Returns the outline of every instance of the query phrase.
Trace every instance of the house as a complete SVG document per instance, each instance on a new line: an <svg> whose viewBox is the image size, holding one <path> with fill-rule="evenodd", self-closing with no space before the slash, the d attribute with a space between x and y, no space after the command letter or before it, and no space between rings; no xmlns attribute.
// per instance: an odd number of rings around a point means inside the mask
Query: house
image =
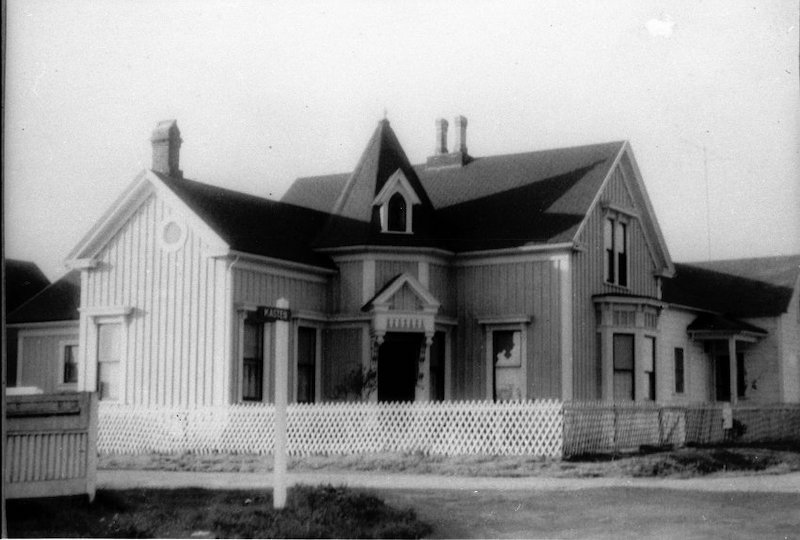
<svg viewBox="0 0 800 540"><path fill-rule="evenodd" d="M672 402L701 401L725 401L746 403L800 402L800 255L714 261L676 265L676 277L664 283L663 296L666 306L662 314L662 338L659 356L663 361L663 398Z"/></svg>
<svg viewBox="0 0 800 540"><path fill-rule="evenodd" d="M13 334L15 355L9 357L9 366L13 365L16 376L13 384L8 384L21 392L27 389L38 392L52 393L77 391L79 314L80 296L80 275L78 271L72 270L8 314L6 322L10 342Z"/></svg>
<svg viewBox="0 0 800 540"><path fill-rule="evenodd" d="M4 290L5 306L5 317L48 285L49 281L36 264L32 262L12 259L4 259L5 275ZM12 328L6 328L6 363L7 369L6 373L8 385L12 386L16 384L17 372L17 363L9 360L18 358L16 348L17 342L16 331Z"/></svg>
<svg viewBox="0 0 800 540"><path fill-rule="evenodd" d="M153 168L140 173L69 255L69 264L81 273L79 389L98 390L102 400L141 405L196 406L273 400L274 355L287 344L276 338L275 321L289 321L289 397L302 403L359 397L377 401L488 400L555 398L566 400L666 400L666 366L664 313L671 312L661 295L675 271L629 143L619 142L490 157L471 157L466 143L467 119L456 117L453 150L447 144L448 122L436 121L434 154L423 164L412 166L388 121L381 119L352 173L298 179L279 202L183 178L179 157L182 140L176 121L160 122L152 134ZM677 323L668 327L682 344L693 337ZM707 313L696 306L679 306L688 313Z"/></svg>

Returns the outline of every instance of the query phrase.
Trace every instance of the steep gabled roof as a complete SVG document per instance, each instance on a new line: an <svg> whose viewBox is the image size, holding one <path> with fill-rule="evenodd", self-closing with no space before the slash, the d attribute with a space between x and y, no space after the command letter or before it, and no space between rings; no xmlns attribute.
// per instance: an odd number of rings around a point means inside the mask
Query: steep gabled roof
<svg viewBox="0 0 800 540"><path fill-rule="evenodd" d="M226 242L232 250L327 268L334 268L333 263L327 256L314 252L310 247L311 242L320 232L328 217L325 213L282 202L271 200L186 179L178 179L155 173L161 181Z"/></svg>
<svg viewBox="0 0 800 540"><path fill-rule="evenodd" d="M319 248L369 244L429 246L436 245L431 220L433 206L388 121L383 119L378 124L354 171L341 186L337 185L338 191L332 205L325 208L332 215L314 245ZM382 235L376 225L377 217L374 206L375 197L380 193L386 182L400 169L420 203L413 208L414 235ZM334 191L325 186L318 191L328 196ZM283 202L291 202L291 196L282 198ZM314 209L314 205L300 204L305 207ZM315 198L320 194L315 193L311 196Z"/></svg>
<svg viewBox="0 0 800 540"><path fill-rule="evenodd" d="M80 290L80 271L72 270L43 290L9 314L7 321L9 324L63 321L79 320Z"/></svg>
<svg viewBox="0 0 800 540"><path fill-rule="evenodd" d="M339 230L337 235L327 234L320 246L356 244L352 236L358 236L361 244L378 243L428 245L442 247L456 252L572 241L618 157L626 146L624 141L578 147L471 159L463 166L431 168L425 165L414 165L415 176L434 209L429 218L427 234L415 234L413 239L375 234L368 215L363 209L358 218L360 232ZM283 201L322 211L343 212L343 200L352 201L359 197L361 208L368 208L381 184L374 180L377 158L384 147L398 154L403 151L387 122L381 122L355 171L350 175L342 174L298 179L284 196Z"/></svg>
<svg viewBox="0 0 800 540"><path fill-rule="evenodd" d="M12 259L5 259L5 286L6 312L10 313L35 295L51 283L34 262Z"/></svg>
<svg viewBox="0 0 800 540"><path fill-rule="evenodd" d="M676 276L663 282L662 300L673 304L700 308L733 317L750 318L776 316L786 312L793 293L793 286L784 286L780 284L790 282L793 274L795 283L798 275L797 260L800 256L778 258L746 259L744 264L733 261L714 261L696 264L676 264ZM760 275L764 280L748 278L747 276ZM765 267L759 270L757 260L761 260ZM714 270L713 267L726 268L729 272ZM733 271L741 271L742 275L733 275Z"/></svg>
<svg viewBox="0 0 800 540"><path fill-rule="evenodd" d="M791 255L745 258L688 263L693 266L755 280L781 287L793 288L800 276L800 254Z"/></svg>

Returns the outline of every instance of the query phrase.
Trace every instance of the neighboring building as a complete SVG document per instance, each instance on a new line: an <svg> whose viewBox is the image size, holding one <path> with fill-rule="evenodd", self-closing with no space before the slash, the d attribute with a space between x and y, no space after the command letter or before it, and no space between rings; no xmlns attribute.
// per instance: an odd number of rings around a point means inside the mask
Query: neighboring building
<svg viewBox="0 0 800 540"><path fill-rule="evenodd" d="M726 401L747 403L800 402L800 255L716 261L676 265L676 277L664 283L663 300L669 304L661 316L662 336L659 358L663 359L661 372L663 399L671 401Z"/></svg>
<svg viewBox="0 0 800 540"><path fill-rule="evenodd" d="M21 260L5 259L5 281L4 286L5 312L6 316L47 286L50 282L35 263ZM17 377L17 363L11 359L17 359L17 338L15 329L6 328L6 361L7 369L6 374L8 386L15 386Z"/></svg>
<svg viewBox="0 0 800 540"><path fill-rule="evenodd" d="M388 121L380 121L353 173L298 179L279 202L184 179L179 167L180 133L174 120L160 123L153 134L153 168L140 173L70 255L70 264L81 272L79 389L99 390L102 399L144 405L198 405L272 400L276 318L290 319L290 400L325 401L361 394L380 401L403 400L557 398L567 400L673 400L660 373L673 361L662 356L667 342L688 342L687 327L665 318L661 288L675 271L629 144L621 142L482 158L467 154L465 117L457 117L455 151L447 151L447 121L437 120L435 153L423 165L411 166ZM281 297L289 301L289 312L273 308Z"/></svg>
<svg viewBox="0 0 800 540"><path fill-rule="evenodd" d="M14 365L14 370L17 375L11 387L26 388L47 393L53 393L77 390L78 361L79 355L78 344L80 292L80 272L73 270L41 291L8 315L6 330L15 334L16 354L9 358L9 366Z"/></svg>

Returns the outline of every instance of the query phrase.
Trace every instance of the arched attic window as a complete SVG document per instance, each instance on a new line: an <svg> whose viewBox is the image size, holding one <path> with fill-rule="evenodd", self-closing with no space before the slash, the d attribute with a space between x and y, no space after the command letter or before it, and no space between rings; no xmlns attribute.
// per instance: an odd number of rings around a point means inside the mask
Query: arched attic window
<svg viewBox="0 0 800 540"><path fill-rule="evenodd" d="M408 215L408 206L405 198L401 193L397 192L390 199L388 203L387 222L387 230L391 232L407 232L407 225L409 224Z"/></svg>

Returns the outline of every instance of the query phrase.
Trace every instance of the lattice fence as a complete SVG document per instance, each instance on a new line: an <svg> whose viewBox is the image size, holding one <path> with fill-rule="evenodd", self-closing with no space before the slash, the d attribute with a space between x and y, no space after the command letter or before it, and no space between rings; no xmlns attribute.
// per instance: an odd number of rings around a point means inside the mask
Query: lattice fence
<svg viewBox="0 0 800 540"><path fill-rule="evenodd" d="M393 451L448 455L509 455L560 456L562 452L562 404L554 399L518 402L355 403L291 404L288 410L288 452L293 455L370 453ZM188 409L168 408L146 408L101 404L99 419L98 450L102 453L148 453L211 452L264 454L272 452L274 407L270 404L246 404Z"/></svg>
<svg viewBox="0 0 800 540"><path fill-rule="evenodd" d="M681 446L689 444L792 442L800 442L800 405L786 405L740 406L732 409L732 428L724 429L722 404L702 404L682 406L660 406L653 403L623 403L577 402L564 404L564 455L598 454L634 450L644 445L660 446L665 445Z"/></svg>

